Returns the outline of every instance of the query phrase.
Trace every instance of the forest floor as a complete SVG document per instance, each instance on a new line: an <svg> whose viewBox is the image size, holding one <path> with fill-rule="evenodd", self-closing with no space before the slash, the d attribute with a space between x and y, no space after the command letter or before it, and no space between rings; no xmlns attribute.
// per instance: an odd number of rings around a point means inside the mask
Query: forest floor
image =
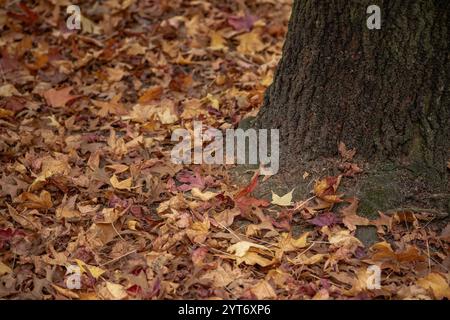
<svg viewBox="0 0 450 320"><path fill-rule="evenodd" d="M175 128L191 128L194 120L202 121L203 125L223 129L236 127L242 118L256 115L279 58L290 12L290 2L276 0L239 2L229 1L155 1L111 0L102 2L82 1L82 30L69 31L66 27L66 2L37 1L35 5L18 5L18 1L1 1L0 22L0 299L169 299L437 299L450 298L449 249L450 227L427 212L398 212L390 215L380 212L378 219L370 220L358 215L358 199L339 194L340 179L358 179L358 168L342 145L340 155L348 160L345 174L318 180L302 198L290 199L290 195L272 199L256 199L252 192L258 182L256 174L247 187L235 185L229 177L230 166L178 165L171 162L171 134ZM358 226L374 226L381 241L371 246L366 245L354 236ZM380 286L375 285L377 269L381 272Z"/></svg>

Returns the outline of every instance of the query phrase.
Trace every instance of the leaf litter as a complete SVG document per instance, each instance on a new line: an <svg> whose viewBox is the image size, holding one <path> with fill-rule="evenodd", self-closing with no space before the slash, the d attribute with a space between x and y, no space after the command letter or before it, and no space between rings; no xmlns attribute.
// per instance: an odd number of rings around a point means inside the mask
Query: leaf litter
<svg viewBox="0 0 450 320"><path fill-rule="evenodd" d="M346 199L339 191L340 180L357 175L361 170L353 160L356 150L349 150L342 142L338 148L343 160L344 175L320 179L313 188L311 197L296 202L291 193L279 196L273 192L272 203L251 195L258 182L258 172L245 188L233 185L228 176L228 166L212 168L206 165L178 165L170 162L171 134L176 128L192 129L193 120L201 120L208 126L224 129L233 127L247 115L256 113L279 60L291 7L290 1L252 1L229 3L218 1L163 1L151 2L110 0L105 2L83 1L82 31L74 32L65 27L65 10L57 1L41 2L34 6L8 0L0 10L0 53L0 298L63 299L213 299L380 299L449 299L449 225L437 228L426 213L380 214L379 218L371 221L358 215L358 199ZM374 226L381 241L368 248L354 236L357 226ZM369 289L367 268L372 265L381 268L381 288ZM81 284L76 288L68 287L69 268L78 267ZM294 237L295 226L301 226L305 231Z"/></svg>

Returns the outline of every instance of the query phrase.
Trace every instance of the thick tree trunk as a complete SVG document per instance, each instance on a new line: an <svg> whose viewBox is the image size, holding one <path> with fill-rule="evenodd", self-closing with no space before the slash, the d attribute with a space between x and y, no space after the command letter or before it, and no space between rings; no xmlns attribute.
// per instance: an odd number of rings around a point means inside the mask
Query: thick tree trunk
<svg viewBox="0 0 450 320"><path fill-rule="evenodd" d="M256 127L280 128L281 162L283 169L295 169L303 163L325 157L337 156L337 145L341 140L350 148L356 148L359 155L372 163L393 160L397 163L419 169L424 175L434 171L433 177L447 179L446 163L449 158L450 144L450 103L449 99L450 69L449 43L450 35L450 0L376 1L351 1L347 0L319 1L295 0L283 53L273 83L267 90L263 106L256 120ZM369 30L366 25L368 15L365 10L373 3L381 7L381 30Z"/></svg>

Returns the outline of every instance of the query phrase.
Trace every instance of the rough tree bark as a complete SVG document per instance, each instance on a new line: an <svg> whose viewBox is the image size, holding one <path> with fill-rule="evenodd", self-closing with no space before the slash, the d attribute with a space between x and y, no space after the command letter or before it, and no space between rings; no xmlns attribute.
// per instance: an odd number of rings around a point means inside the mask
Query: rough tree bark
<svg viewBox="0 0 450 320"><path fill-rule="evenodd" d="M350 148L356 148L358 155L369 163L371 169L379 171L383 164L392 163L422 180L424 189L448 193L448 172L446 168L450 149L450 57L449 52L450 34L450 4L449 0L375 1L355 1L343 0L323 1L295 0L281 59L272 85L267 89L264 102L255 122L257 128L280 128L281 162L283 171L291 171L322 159L337 156L337 145L341 140ZM381 7L381 30L369 30L366 25L367 17L366 8L373 3ZM375 182L371 181L365 183L376 184L392 177L384 175ZM404 180L404 175L396 171L394 180ZM408 188L415 188L413 183Z"/></svg>

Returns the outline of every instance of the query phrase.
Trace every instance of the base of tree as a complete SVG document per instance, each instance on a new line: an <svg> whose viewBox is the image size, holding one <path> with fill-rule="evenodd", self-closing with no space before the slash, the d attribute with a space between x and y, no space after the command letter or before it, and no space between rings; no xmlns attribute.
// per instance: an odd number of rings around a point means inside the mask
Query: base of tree
<svg viewBox="0 0 450 320"><path fill-rule="evenodd" d="M390 163L364 163L360 161L356 161L363 171L353 177L343 177L337 193L344 194L343 198L355 197L359 199L358 214L371 219L376 219L380 211L386 214L392 214L399 211L428 212L434 215L436 221L447 218L450 211L450 196L448 183L434 183L441 180L432 178L434 174L425 172L423 168L419 170L401 167ZM310 198L316 181L329 176L334 176L344 173L338 169L343 166L339 159L324 159L302 164L291 170L284 170L264 181L263 177L260 177L258 185L253 192L254 197L272 200L272 191L278 195L283 195L295 188L293 201L301 201ZM248 184L254 172L259 167L242 165L231 169L231 177L235 184L242 185ZM370 226L357 229L356 236L364 243L369 245L377 241L376 230ZM333 211L338 212L341 204L334 206Z"/></svg>

